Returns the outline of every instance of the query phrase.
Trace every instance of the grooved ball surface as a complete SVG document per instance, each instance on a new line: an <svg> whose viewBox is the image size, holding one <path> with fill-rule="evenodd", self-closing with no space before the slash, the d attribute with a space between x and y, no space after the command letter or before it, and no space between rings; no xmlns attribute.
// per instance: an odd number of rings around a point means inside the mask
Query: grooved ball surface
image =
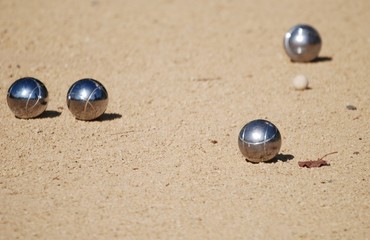
<svg viewBox="0 0 370 240"><path fill-rule="evenodd" d="M260 162L267 161L272 159L279 153L281 145L281 136L279 131L277 127L273 124L267 120L257 119L246 124L241 130L239 134L238 141L239 148L242 154L246 157L248 161L253 162Z"/></svg>
<svg viewBox="0 0 370 240"><path fill-rule="evenodd" d="M25 119L34 118L42 114L46 110L48 102L48 92L45 86L42 82L37 79L30 77L27 77L16 80L10 87L7 94L7 102L10 109L16 117Z"/></svg>
<svg viewBox="0 0 370 240"><path fill-rule="evenodd" d="M108 103L108 94L105 88L99 81L92 79L81 79L73 84L70 88L67 94L67 105L72 114L79 120L93 120L101 116L105 111L107 107Z"/></svg>
<svg viewBox="0 0 370 240"><path fill-rule="evenodd" d="M293 27L285 34L284 41L284 47L285 51L292 61L297 62L308 62L312 61L317 58L321 49L322 42L319 34L317 30L311 26L306 24L300 24Z"/></svg>

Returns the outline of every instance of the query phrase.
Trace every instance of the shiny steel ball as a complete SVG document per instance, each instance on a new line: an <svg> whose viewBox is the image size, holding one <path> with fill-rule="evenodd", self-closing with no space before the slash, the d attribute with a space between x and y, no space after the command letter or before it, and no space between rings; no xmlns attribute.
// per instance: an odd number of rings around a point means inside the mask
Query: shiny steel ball
<svg viewBox="0 0 370 240"><path fill-rule="evenodd" d="M279 153L281 145L281 137L280 133L278 129L275 125L270 122L266 120L259 119L250 122L245 125L241 130L239 134L238 141L239 148L242 154L246 157L248 161L253 162L260 162L267 161L272 159Z"/></svg>
<svg viewBox="0 0 370 240"><path fill-rule="evenodd" d="M40 81L34 78L30 77L26 77L17 80L11 85L8 91L7 96L7 102L9 107L16 117L25 119L34 118L40 115L44 112L47 107L48 101L48 92L44 84Z"/></svg>
<svg viewBox="0 0 370 240"><path fill-rule="evenodd" d="M67 105L72 114L79 120L93 120L101 116L105 111L107 107L108 103L108 95L107 91L103 85L99 81L92 79L81 79L73 84L68 91L67 96Z"/></svg>
<svg viewBox="0 0 370 240"><path fill-rule="evenodd" d="M284 47L285 51L292 61L299 62L309 62L317 58L321 49L322 42L318 31L311 26L302 24L293 27L285 34L284 41Z"/></svg>

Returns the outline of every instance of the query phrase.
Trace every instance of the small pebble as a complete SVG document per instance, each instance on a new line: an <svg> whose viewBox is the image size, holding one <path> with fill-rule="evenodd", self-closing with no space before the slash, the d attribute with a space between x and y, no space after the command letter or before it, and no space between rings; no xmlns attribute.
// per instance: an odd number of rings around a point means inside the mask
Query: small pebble
<svg viewBox="0 0 370 240"><path fill-rule="evenodd" d="M308 78L307 80L306 76L302 75L296 75L298 76L294 77L293 81L293 85L296 90L304 90L308 88L308 83L309 85Z"/></svg>
<svg viewBox="0 0 370 240"><path fill-rule="evenodd" d="M352 105L348 105L345 107L349 110L356 110L358 109L354 106Z"/></svg>

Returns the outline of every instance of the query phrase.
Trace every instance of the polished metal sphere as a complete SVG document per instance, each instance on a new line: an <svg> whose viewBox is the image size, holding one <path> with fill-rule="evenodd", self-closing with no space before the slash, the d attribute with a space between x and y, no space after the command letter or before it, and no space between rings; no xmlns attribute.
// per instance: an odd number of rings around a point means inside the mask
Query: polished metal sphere
<svg viewBox="0 0 370 240"><path fill-rule="evenodd" d="M47 107L48 101L48 92L44 84L40 81L34 78L30 77L26 77L16 80L10 87L7 94L7 102L9 107L16 117L25 119L34 118L38 116L44 112Z"/></svg>
<svg viewBox="0 0 370 240"><path fill-rule="evenodd" d="M319 53L321 49L322 42L319 34L312 26L306 25L300 24L302 25L297 25L293 27L285 34L284 41L284 47L285 51L292 61L299 62L308 62L313 60L318 57Z"/></svg>
<svg viewBox="0 0 370 240"><path fill-rule="evenodd" d="M101 83L96 80L92 79L81 79L73 84L68 91L67 96L67 105L72 114L79 120L93 120L97 118L102 115L105 111L107 107L108 103L108 94L106 89Z"/></svg>
<svg viewBox="0 0 370 240"><path fill-rule="evenodd" d="M258 162L267 161L273 159L279 152L281 145L281 137L280 133L278 129L275 125L270 122L266 120L259 119L250 122L245 125L241 130L239 134L238 141L239 148L243 155L251 162Z"/></svg>

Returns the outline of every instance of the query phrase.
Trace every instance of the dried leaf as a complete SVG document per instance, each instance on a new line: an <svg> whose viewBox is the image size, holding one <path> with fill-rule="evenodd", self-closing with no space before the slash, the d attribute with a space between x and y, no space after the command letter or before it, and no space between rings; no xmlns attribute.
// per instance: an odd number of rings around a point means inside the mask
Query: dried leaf
<svg viewBox="0 0 370 240"><path fill-rule="evenodd" d="M329 155L337 153L338 152L331 152L316 160L304 161L299 161L298 163L299 167L305 167L310 168L326 166L330 166L331 165L324 160L322 159Z"/></svg>
<svg viewBox="0 0 370 240"><path fill-rule="evenodd" d="M320 159L317 160L307 161L299 161L298 164L300 167L305 167L310 168L326 166L330 166L331 165L324 160Z"/></svg>

